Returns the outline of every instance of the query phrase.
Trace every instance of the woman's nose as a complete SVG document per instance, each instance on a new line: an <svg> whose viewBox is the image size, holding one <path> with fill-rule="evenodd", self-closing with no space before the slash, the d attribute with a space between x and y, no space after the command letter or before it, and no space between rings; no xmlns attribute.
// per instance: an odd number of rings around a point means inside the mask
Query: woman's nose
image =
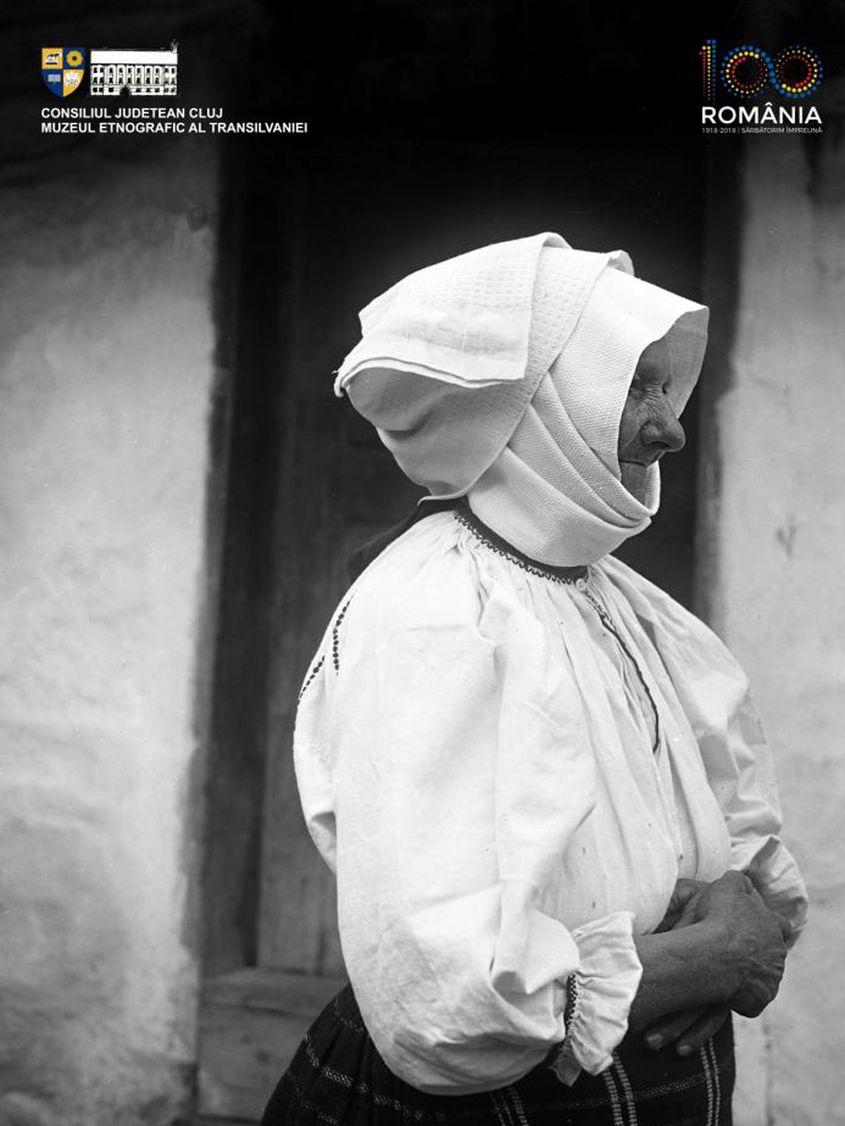
<svg viewBox="0 0 845 1126"><path fill-rule="evenodd" d="M685 431L671 407L666 403L665 407L657 414L644 424L641 431L641 440L646 447L657 447L666 452L677 452L685 446Z"/></svg>

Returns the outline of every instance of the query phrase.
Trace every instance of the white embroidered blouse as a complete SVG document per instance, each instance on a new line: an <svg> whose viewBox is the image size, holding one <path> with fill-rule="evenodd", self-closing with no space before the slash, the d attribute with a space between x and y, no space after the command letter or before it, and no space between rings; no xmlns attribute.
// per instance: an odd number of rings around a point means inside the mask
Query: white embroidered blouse
<svg viewBox="0 0 845 1126"><path fill-rule="evenodd" d="M796 936L803 923L807 898L795 862L778 838L779 814L764 794L758 768L767 751L744 674L713 632L668 596L611 555L590 566L585 579L566 582L500 549L456 512L426 517L397 540L360 576L335 613L303 687L295 734L295 762L303 808L311 834L337 878L340 934L348 972L367 1028L390 1070L414 1087L434 1094L463 1094L501 1087L521 1077L559 1046L555 1066L564 1081L605 1069L623 1035L642 971L632 937L657 928L679 875L711 882L730 868L747 870L769 905L789 920Z"/></svg>

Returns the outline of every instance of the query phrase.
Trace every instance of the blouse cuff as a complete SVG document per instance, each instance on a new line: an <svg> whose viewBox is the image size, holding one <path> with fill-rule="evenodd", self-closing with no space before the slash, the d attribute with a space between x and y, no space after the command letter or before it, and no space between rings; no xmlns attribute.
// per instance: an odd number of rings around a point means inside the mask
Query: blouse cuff
<svg viewBox="0 0 845 1126"><path fill-rule="evenodd" d="M806 921L808 899L805 885L796 862L789 851L777 836L771 835L750 845L750 842L734 849L734 865L747 873L769 909L785 920L791 929L786 947L792 947L803 929Z"/></svg>
<svg viewBox="0 0 845 1126"><path fill-rule="evenodd" d="M613 1052L627 1032L629 1010L638 989L642 973L642 967L635 948L632 931L633 915L629 912L619 912L576 929L571 933L579 951L579 967L567 980L567 1004L565 1014L566 1035L550 1064L561 1082L572 1085L582 1070L594 1075L610 1066Z"/></svg>

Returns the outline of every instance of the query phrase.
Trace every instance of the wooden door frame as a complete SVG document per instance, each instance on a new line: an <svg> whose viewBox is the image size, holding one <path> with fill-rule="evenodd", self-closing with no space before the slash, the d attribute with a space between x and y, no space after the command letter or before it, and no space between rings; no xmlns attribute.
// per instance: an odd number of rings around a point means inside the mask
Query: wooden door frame
<svg viewBox="0 0 845 1126"><path fill-rule="evenodd" d="M275 527L282 440L281 397L275 392L287 369L285 345L292 272L285 207L290 199L263 165L264 158L257 146L230 147L221 163L217 271L214 300L218 336L216 360L218 390L212 405L208 512L209 550L212 555L209 625L204 632L207 693L198 701L204 756L200 963L203 982L198 1013L198 1073L193 1111L196 1122L223 1124L256 1121L255 1085L264 1096L280 1069L274 1058L266 1059L267 1076L255 1078L265 1042L281 1039L280 1052L293 1047L321 999L310 996L293 982L257 970L262 799L266 770L272 639L270 607L276 599Z"/></svg>
<svg viewBox="0 0 845 1126"><path fill-rule="evenodd" d="M204 805L205 835L201 883L202 915L201 967L205 978L256 963L261 796L266 766L265 726L271 637L266 609L274 594L272 514L277 500L280 427L272 388L283 376L280 370L288 280L279 194L260 173L260 158L254 149L228 152L221 169L221 194L215 303L218 327L217 366L223 386L212 420L213 458L221 466L217 494L208 498L221 527L217 614L209 700ZM244 330L256 321L265 327L261 334Z"/></svg>

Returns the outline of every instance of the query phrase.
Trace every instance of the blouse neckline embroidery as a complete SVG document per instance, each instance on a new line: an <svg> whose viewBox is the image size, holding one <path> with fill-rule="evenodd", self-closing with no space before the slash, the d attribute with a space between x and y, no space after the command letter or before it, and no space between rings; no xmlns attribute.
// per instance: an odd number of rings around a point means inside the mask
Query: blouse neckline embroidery
<svg viewBox="0 0 845 1126"><path fill-rule="evenodd" d="M505 558L529 573L565 585L573 585L588 578L588 566L564 567L545 564L525 555L502 538L479 519L472 511L463 499L453 510L456 520L464 527L479 541L496 554Z"/></svg>

